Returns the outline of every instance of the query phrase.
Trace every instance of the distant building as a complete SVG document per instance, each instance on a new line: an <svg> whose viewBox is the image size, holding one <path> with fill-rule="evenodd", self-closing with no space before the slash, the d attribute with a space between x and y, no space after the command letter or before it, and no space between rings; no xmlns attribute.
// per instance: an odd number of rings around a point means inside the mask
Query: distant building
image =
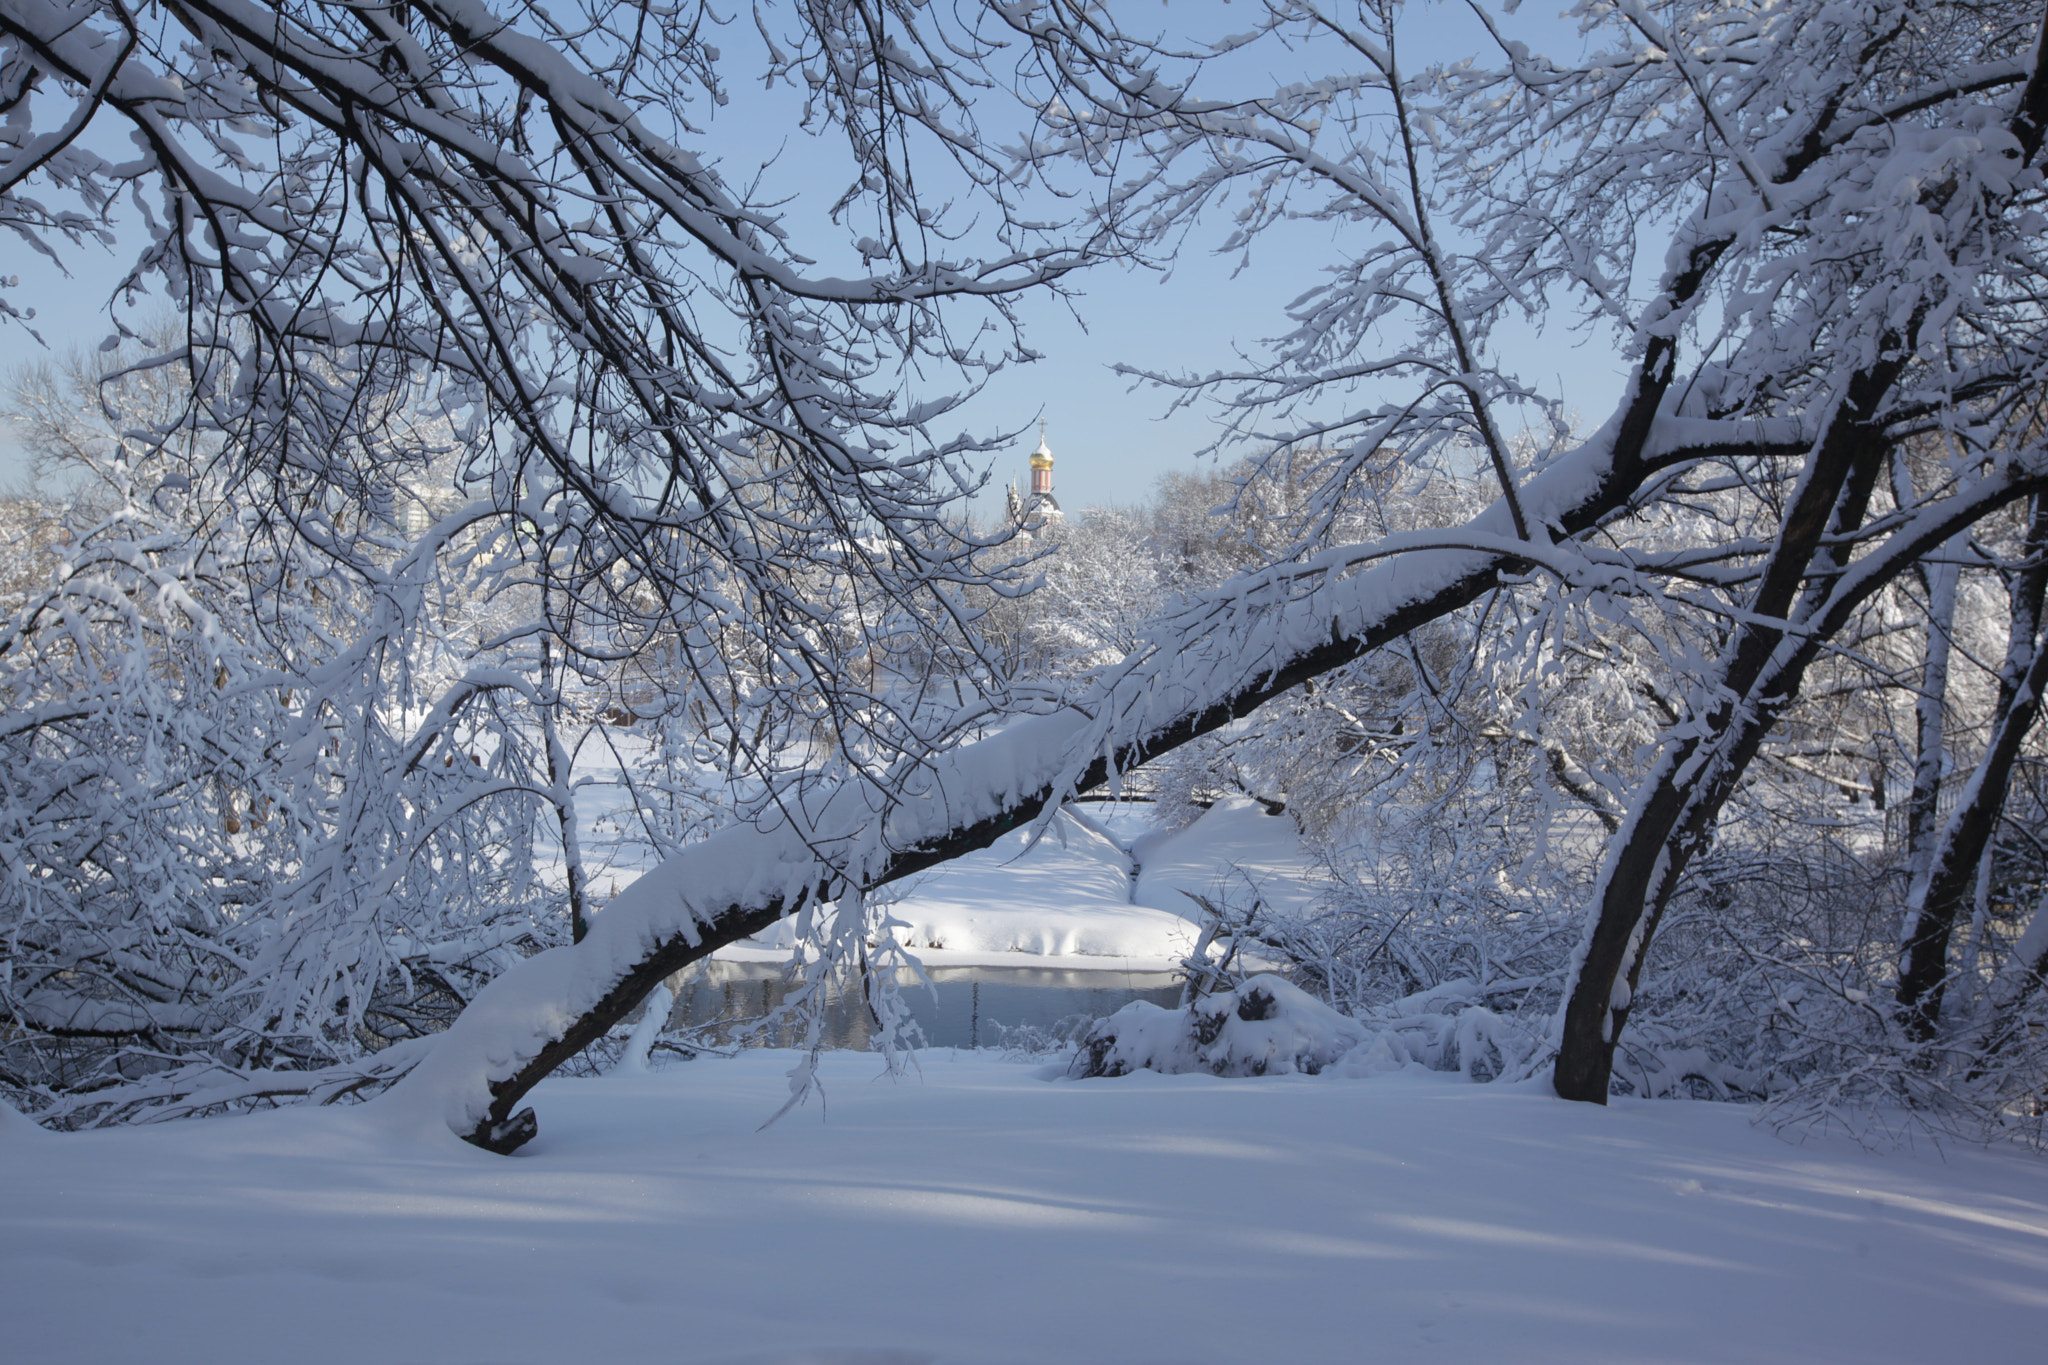
<svg viewBox="0 0 2048 1365"><path fill-rule="evenodd" d="M1052 474L1054 459L1045 438L1045 422L1040 420L1041 440L1029 458L1031 472L1029 494L1021 497L1014 482L1009 487L1006 502L1009 515L1013 523L1029 526L1042 523L1049 527L1063 524L1064 514L1052 491Z"/></svg>

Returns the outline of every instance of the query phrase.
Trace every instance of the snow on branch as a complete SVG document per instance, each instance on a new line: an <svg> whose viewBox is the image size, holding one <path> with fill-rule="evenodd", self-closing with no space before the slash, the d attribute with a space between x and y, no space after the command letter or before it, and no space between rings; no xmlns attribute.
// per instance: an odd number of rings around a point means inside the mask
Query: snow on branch
<svg viewBox="0 0 2048 1365"><path fill-rule="evenodd" d="M1239 718L1280 693L1474 601L1525 564L1506 506L1498 501L1465 528L1467 540L1488 548L1416 548L1359 573L1340 572L1369 554L1335 552L1321 571L1288 564L1251 572L1169 614L1127 660L1068 706L1013 721L988 738L905 761L878 784L856 779L805 784L775 818L723 830L677 854L613 898L581 943L536 954L479 994L411 1075L382 1104L387 1110L432 1119L492 1150L510 1151L536 1131L532 1112L514 1110L526 1090L622 1019L662 980L689 963L807 906L903 878L990 843L1085 791L1113 783L1134 766ZM1543 525L1582 529L1625 500L1642 473L1617 467L1611 427L1523 484L1523 502ZM1665 460L1698 454L1671 443ZM1740 435L1734 426L1713 433L1725 441ZM1649 469L1637 455L1626 469Z"/></svg>

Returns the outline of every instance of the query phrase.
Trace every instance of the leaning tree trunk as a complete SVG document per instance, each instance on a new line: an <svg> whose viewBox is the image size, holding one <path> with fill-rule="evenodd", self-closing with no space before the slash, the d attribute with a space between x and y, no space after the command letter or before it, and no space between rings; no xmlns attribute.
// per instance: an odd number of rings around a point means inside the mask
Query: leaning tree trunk
<svg viewBox="0 0 2048 1365"><path fill-rule="evenodd" d="M2048 685L2048 654L2040 638L2044 598L2048 591L2048 499L2036 498L2025 543L2026 560L2010 588L2011 622L1988 743L1924 870L1918 870L1910 892L1903 941L1903 962L1896 994L1901 1018L1910 1037L1925 1043L1937 1034L1949 970L1949 952L1957 921L1970 899L2002 812L2011 773L2025 736L2040 715L2042 686Z"/></svg>
<svg viewBox="0 0 2048 1365"><path fill-rule="evenodd" d="M1182 610L1180 618L1204 633L1187 642L1164 633L1148 660L1128 666L1080 705L1022 721L983 741L906 764L898 780L822 787L777 827L733 826L683 851L612 899L580 942L531 957L481 991L418 1067L379 1104L425 1103L465 1139L494 1152L511 1152L535 1135L535 1114L515 1107L526 1091L627 1016L662 979L718 949L856 886L870 890L988 845L1053 805L1248 714L1270 698L1476 600L1497 586L1500 573L1527 566L1491 522L1506 519L1496 504L1466 538L1503 543L1503 551L1418 550L1398 567L1338 578L1352 560L1336 555L1315 591L1299 592L1302 565L1250 576ZM1573 505L1545 501L1541 479L1522 490L1561 526L1582 528L1618 504L1643 475L1634 470ZM1565 486L1586 491L1582 469Z"/></svg>
<svg viewBox="0 0 2048 1365"><path fill-rule="evenodd" d="M1106 784L1117 774L1245 716L1272 697L1477 600L1538 559L1578 560L1550 544L1515 541L1504 505L1497 503L1461 529L1406 538L1413 548L1386 564L1388 544L1351 548L1241 576L1163 620L1147 650L1126 661L1079 704L1017 723L986 740L912 762L888 782L821 786L777 827L735 826L685 850L613 898L580 943L537 954L482 990L416 1069L379 1104L424 1106L467 1140L496 1152L514 1151L537 1131L534 1113L517 1105L531 1087L626 1017L659 982L693 961L851 887L874 888L983 847L1072 795ZM1560 460L1520 489L1523 510L1566 535L1582 533L1622 507L1650 474L1717 454L1797 453L1796 423L1658 420L1671 372L1668 349L1653 346L1622 410L1575 459Z"/></svg>
<svg viewBox="0 0 2048 1365"><path fill-rule="evenodd" d="M1614 1050L1628 1016L1647 950L1664 909L1692 859L1709 843L1715 820L1777 717L1794 696L1800 679L1774 667L1790 621L1818 605L1800 590L1826 543L1860 524L1886 451L1878 435L1866 426L1895 381L1900 367L1892 362L1856 378L1824 435L1814 446L1757 587L1717 667L1697 692L1687 715L1671 727L1657 764L1608 850L1595 891L1595 912L1576 957L1562 1018L1554 1085L1561 1097L1604 1104L1610 1090Z"/></svg>
<svg viewBox="0 0 2048 1365"><path fill-rule="evenodd" d="M1817 459L1806 484L1816 497L1798 497L1744 624L1707 683L1717 700L1696 723L1674 725L1657 766L1610 847L1595 889L1595 912L1581 944L1565 1000L1553 1085L1564 1098L1606 1104L1614 1070L1614 1051L1630 1014L1649 944L1689 863L1710 843L1715 822L1783 710L1797 695L1807 669L1864 603L1956 532L2048 483L2048 472L2033 463L2002 466L1922 510L1865 557L1843 569L1827 563L1789 621L1768 610L1787 600L1793 565L1820 560L1815 511L1827 486L1844 493L1827 525L1851 526L1863 518L1857 495L1868 493L1874 455L1849 460Z"/></svg>

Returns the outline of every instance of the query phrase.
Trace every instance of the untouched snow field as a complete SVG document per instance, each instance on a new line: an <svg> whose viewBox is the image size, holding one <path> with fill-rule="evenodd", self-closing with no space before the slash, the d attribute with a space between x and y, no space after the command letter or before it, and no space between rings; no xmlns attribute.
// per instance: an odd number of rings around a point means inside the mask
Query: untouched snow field
<svg viewBox="0 0 2048 1365"><path fill-rule="evenodd" d="M1832 1141L1795 1147L1750 1126L1744 1108L1672 1101L1589 1107L1412 1071L1368 1080L1140 1075L1077 1083L985 1054L926 1053L921 1079L877 1080L877 1059L843 1052L826 1059L827 1099L758 1131L783 1098L792 1053L759 1051L634 1077L550 1081L535 1092L542 1134L513 1159L393 1133L376 1109L299 1111L70 1136L48 1135L0 1112L0 1359L30 1363L680 1362L684 1365L1243 1365L1247 1362L1906 1362L2036 1359L2048 1331L2048 1163L2007 1151L1875 1155Z"/></svg>

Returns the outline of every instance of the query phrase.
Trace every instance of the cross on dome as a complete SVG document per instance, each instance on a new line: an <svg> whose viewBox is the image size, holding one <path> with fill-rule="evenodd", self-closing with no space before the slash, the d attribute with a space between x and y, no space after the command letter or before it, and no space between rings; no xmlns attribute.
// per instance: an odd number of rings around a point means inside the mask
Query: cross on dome
<svg viewBox="0 0 2048 1365"><path fill-rule="evenodd" d="M1039 422L1041 438L1037 448L1030 455L1030 462L1034 470L1049 469L1055 461L1047 443L1046 434L1047 421L1041 417Z"/></svg>

